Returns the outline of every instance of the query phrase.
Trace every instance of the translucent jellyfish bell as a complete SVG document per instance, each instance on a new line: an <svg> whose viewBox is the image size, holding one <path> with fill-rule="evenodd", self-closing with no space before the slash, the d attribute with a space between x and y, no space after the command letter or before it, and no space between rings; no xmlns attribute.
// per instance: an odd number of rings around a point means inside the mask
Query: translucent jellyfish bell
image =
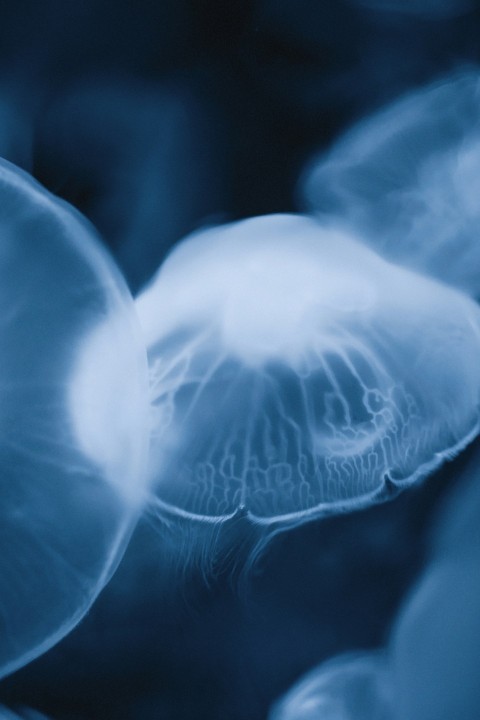
<svg viewBox="0 0 480 720"><path fill-rule="evenodd" d="M360 233L369 244L388 258L446 281L478 297L480 293L478 268L480 264L480 130L477 123L480 110L479 71L469 70L452 75L411 93L357 125L334 145L329 153L313 161L306 172L300 188L309 208L323 215L329 216Z"/></svg>
<svg viewBox="0 0 480 720"><path fill-rule="evenodd" d="M223 520L240 511L259 523L300 522L308 516L359 507L382 498L392 485L407 486L436 468L446 458L458 451L477 433L479 416L480 311L473 301L454 290L386 262L350 236L301 216L280 215L257 218L201 232L184 241L167 259L153 282L135 301L149 350L154 426L150 470L159 510L202 520Z"/></svg>
<svg viewBox="0 0 480 720"><path fill-rule="evenodd" d="M392 703L389 673L386 664L386 659L382 653L371 652L363 655L349 654L337 657L312 670L279 700L275 704L269 714L268 720L393 720Z"/></svg>
<svg viewBox="0 0 480 720"><path fill-rule="evenodd" d="M0 295L2 312L0 334L0 675L6 675L50 647L80 620L116 566L140 508L144 490L148 400L146 358L127 289L90 228L70 207L54 198L20 170L2 160L0 164Z"/></svg>
<svg viewBox="0 0 480 720"><path fill-rule="evenodd" d="M478 678L480 659L480 492L478 480L478 439L470 454L465 474L444 506L436 523L433 551L425 570L408 595L398 616L389 642L385 650L361 655L342 655L312 670L274 704L268 720L431 720L472 720L480 715L480 689Z"/></svg>
<svg viewBox="0 0 480 720"><path fill-rule="evenodd" d="M49 720L46 716L36 711L27 708L23 708L18 711L14 711L7 708L3 706L0 706L0 720Z"/></svg>
<svg viewBox="0 0 480 720"><path fill-rule="evenodd" d="M480 651L480 518L479 453L475 447L461 484L456 485L454 498L450 498L437 522L434 552L426 569L407 599L397 619L391 641L392 669L396 690L397 720L424 720L429 717L438 720L470 720L480 716L480 688L479 683Z"/></svg>

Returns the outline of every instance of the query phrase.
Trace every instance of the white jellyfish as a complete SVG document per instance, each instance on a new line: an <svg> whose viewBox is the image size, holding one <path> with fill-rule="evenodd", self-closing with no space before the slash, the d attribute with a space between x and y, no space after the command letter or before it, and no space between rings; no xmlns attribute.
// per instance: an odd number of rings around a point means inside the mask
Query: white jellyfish
<svg viewBox="0 0 480 720"><path fill-rule="evenodd" d="M371 652L363 654L345 654L328 661L311 671L291 688L282 698L275 703L269 715L269 720L393 720L391 682L386 658L382 652Z"/></svg>
<svg viewBox="0 0 480 720"><path fill-rule="evenodd" d="M324 216L329 216L362 234L366 242L386 257L455 285L476 296L480 295L479 266L480 262L480 130L478 123L480 108L480 86L478 69L459 72L436 81L430 86L416 90L360 123L337 142L329 152L312 162L300 184L300 190L309 208Z"/></svg>
<svg viewBox="0 0 480 720"><path fill-rule="evenodd" d="M158 513L214 522L241 515L257 524L298 523L309 517L360 507L385 497L393 487L405 487L432 471L475 437L478 429L480 381L480 311L473 301L455 290L388 263L346 234L320 225L309 217L281 215L253 219L197 233L178 246L136 302L149 354L153 431L149 470Z"/></svg>
<svg viewBox="0 0 480 720"><path fill-rule="evenodd" d="M146 464L148 391L146 358L128 291L108 256L102 250L91 228L67 204L60 202L14 166L4 161L0 163L0 430L0 676L6 675L50 647L79 621L114 570L142 505Z"/></svg>

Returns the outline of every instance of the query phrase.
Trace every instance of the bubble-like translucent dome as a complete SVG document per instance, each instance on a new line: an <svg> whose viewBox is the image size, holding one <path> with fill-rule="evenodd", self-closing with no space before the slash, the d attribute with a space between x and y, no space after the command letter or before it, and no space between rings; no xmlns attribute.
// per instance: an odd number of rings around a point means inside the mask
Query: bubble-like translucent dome
<svg viewBox="0 0 480 720"><path fill-rule="evenodd" d="M390 678L384 654L380 652L373 652L366 654L348 654L337 657L312 670L289 690L273 707L269 715L269 720L393 720Z"/></svg>
<svg viewBox="0 0 480 720"><path fill-rule="evenodd" d="M154 427L150 470L159 507L188 517L212 520L225 519L241 510L259 522L300 521L309 515L357 507L382 497L392 484L406 486L428 473L477 434L480 390L480 312L476 304L463 294L385 261L347 234L326 228L308 217L282 215L257 218L201 232L184 241L168 258L151 284L136 301L149 352Z"/></svg>
<svg viewBox="0 0 480 720"><path fill-rule="evenodd" d="M480 192L480 130L478 124L480 109L480 77L478 71L470 70L453 74L412 92L359 124L338 141L329 152L313 161L306 172L300 188L309 208L328 216L361 233L367 243L386 257L455 285L476 296L480 296L480 206L478 200Z"/></svg>
<svg viewBox="0 0 480 720"><path fill-rule="evenodd" d="M139 509L144 489L148 398L146 357L127 288L90 228L70 207L59 201L14 166L2 161L0 167L0 482L0 676L10 672L47 649L77 623L109 577L119 559Z"/></svg>

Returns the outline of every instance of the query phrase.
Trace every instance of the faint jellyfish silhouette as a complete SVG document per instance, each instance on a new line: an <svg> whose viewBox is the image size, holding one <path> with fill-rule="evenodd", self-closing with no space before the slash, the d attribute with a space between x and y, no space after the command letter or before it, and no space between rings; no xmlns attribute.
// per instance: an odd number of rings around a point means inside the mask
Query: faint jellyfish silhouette
<svg viewBox="0 0 480 720"><path fill-rule="evenodd" d="M136 301L149 355L154 428L149 463L158 514L215 523L242 515L259 528L301 523L310 517L362 507L387 497L394 487L405 487L429 473L467 444L477 434L479 417L480 310L472 300L455 290L388 263L347 235L302 216L277 215L257 218L197 233L174 250L153 280Z"/></svg>
<svg viewBox="0 0 480 720"><path fill-rule="evenodd" d="M268 716L269 720L393 720L391 686L386 659L381 651L362 654L344 654L324 663L310 672L290 689L282 698L276 702Z"/></svg>
<svg viewBox="0 0 480 720"><path fill-rule="evenodd" d="M437 523L435 544L429 565L411 593L399 615L391 640L392 671L398 720L424 720L432 718L436 720L469 720L480 716L480 689L478 681L480 662L480 521L479 455L478 442L466 468L465 476L446 506Z"/></svg>
<svg viewBox="0 0 480 720"><path fill-rule="evenodd" d="M391 720L469 720L478 717L480 709L480 690L478 682L478 669L480 661L480 572L480 489L477 481L478 469L478 440L467 462L465 476L445 504L436 524L433 553L427 568L405 601L386 650L362 656L340 656L312 671L275 704L270 715L270 720L330 720Z"/></svg>
<svg viewBox="0 0 480 720"><path fill-rule="evenodd" d="M96 240L93 230L66 204L56 199L21 171L3 160L0 164L0 278L1 317L0 374L0 529L0 676L8 674L49 648L79 621L114 570L140 509L146 468L148 400L146 359L130 296L119 274Z"/></svg>
<svg viewBox="0 0 480 720"><path fill-rule="evenodd" d="M469 720L478 717L480 709L480 690L478 682L478 669L480 662L480 572L480 488L477 481L480 444L477 440L461 473L465 476L447 499L436 523L433 554L425 571L405 601L386 649L362 655L342 655L323 664L306 675L273 706L269 720L372 720Z"/></svg>
<svg viewBox="0 0 480 720"><path fill-rule="evenodd" d="M15 711L3 706L0 706L0 720L48 720L48 718L44 715L35 710L28 708L24 708L16 710Z"/></svg>
<svg viewBox="0 0 480 720"><path fill-rule="evenodd" d="M300 191L309 207L324 216L329 216L362 234L367 242L386 257L455 285L476 296L480 295L478 268L480 261L480 207L478 201L480 190L480 131L477 124L480 107L479 71L469 70L451 75L413 92L358 124L335 144L330 152L312 162L300 184Z"/></svg>
<svg viewBox="0 0 480 720"><path fill-rule="evenodd" d="M382 12L389 12L430 18L449 19L473 11L475 7L473 0L350 0L351 4Z"/></svg>

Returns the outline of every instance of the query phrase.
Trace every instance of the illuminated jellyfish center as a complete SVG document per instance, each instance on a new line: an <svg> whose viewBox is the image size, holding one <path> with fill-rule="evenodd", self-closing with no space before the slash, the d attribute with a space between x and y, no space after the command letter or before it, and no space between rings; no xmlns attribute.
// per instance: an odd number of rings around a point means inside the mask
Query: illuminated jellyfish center
<svg viewBox="0 0 480 720"><path fill-rule="evenodd" d="M386 262L349 236L322 226L307 217L280 215L254 219L198 233L180 245L167 260L152 283L136 301L145 334L151 370L153 441L150 471L158 506L166 511L207 520L225 519L242 509L258 522L299 521L306 516L356 507L382 497L390 484L407 485L436 468L443 460L468 442L477 433L480 380L477 359L480 348L480 315L476 305L461 293Z"/></svg>
<svg viewBox="0 0 480 720"><path fill-rule="evenodd" d="M245 258L243 263L235 263L236 270L228 280L221 318L221 341L227 353L240 359L248 366L260 367L269 362L281 361L299 365L309 352L315 352L318 340L331 349L336 345L335 320L345 312L352 312L356 306L365 307L373 302L372 291L361 277L347 271L340 283L335 275L335 269L327 266L317 267L309 265L308 258L300 257L290 248L277 259L271 257L272 248L254 248L251 261ZM321 339L311 331L315 326L322 335Z"/></svg>

